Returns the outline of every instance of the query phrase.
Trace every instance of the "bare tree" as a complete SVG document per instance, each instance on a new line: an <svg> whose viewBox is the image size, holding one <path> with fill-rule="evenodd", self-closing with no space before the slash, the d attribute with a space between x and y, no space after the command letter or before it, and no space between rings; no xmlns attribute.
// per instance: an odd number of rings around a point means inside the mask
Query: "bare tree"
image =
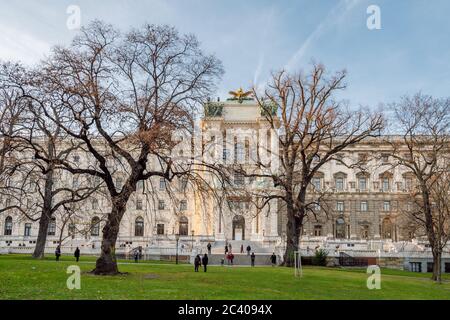
<svg viewBox="0 0 450 320"><path fill-rule="evenodd" d="M448 174L450 168L450 99L437 99L420 93L410 97L404 97L397 103L392 104L393 117L392 122L392 130L399 133L401 137L387 140L392 147L392 156L395 160L395 165L407 169L415 185L411 189L410 199L414 204L409 213L413 220L420 229L424 230L432 250L434 264L432 278L436 281L441 281L441 260L442 252L448 240L448 217L445 211L445 184L449 185Z"/></svg>
<svg viewBox="0 0 450 320"><path fill-rule="evenodd" d="M347 73L339 72L331 76L327 75L322 65L313 65L311 72L307 75L299 74L289 74L284 71L274 74L264 93L260 94L254 88L254 95L261 108L263 115L276 135L279 148L267 150L276 156L269 162L260 161L261 157L258 154L257 167L252 173L247 170L244 174L248 176L258 177L271 181L278 190L267 194L262 194L262 207L276 199L286 206L287 221L286 232L286 250L284 256L284 264L291 267L294 262L294 251L298 250L300 233L305 217L314 213L321 196L311 194L311 181L323 165L333 159L343 161L335 155L347 148L360 142L369 137L378 136L383 126L383 119L381 114L372 114L367 110L348 110L343 103L334 100L334 95L346 87L344 80ZM279 161L279 165L273 169L273 161Z"/></svg>
<svg viewBox="0 0 450 320"><path fill-rule="evenodd" d="M88 153L92 161L89 165L73 166L70 162L59 159L50 159L40 151L36 151L35 157L56 167L68 171L75 175L87 175L100 177L104 181L111 204L111 211L108 215L103 231L101 254L96 263L95 274L118 274L115 256L115 246L120 224L128 202L139 181L158 176L170 181L190 171L190 166L179 166L173 161L170 152L178 142L171 138L175 130L191 130L197 105L204 100L215 87L215 83L222 73L221 63L213 56L203 54L195 37L191 35L181 35L174 29L168 26L146 25L142 28L122 35L111 26L95 21L81 31L70 46L65 48L55 48L53 54L44 65L42 71L43 81L49 83L47 95L52 97L62 111L63 117L57 118L44 107L44 115L67 133L72 141Z"/></svg>
<svg viewBox="0 0 450 320"><path fill-rule="evenodd" d="M15 210L30 220L39 222L39 229L33 257L38 258L43 258L49 224L56 213L62 211L65 206L85 200L99 188L100 184L94 186L92 183L81 182L76 185L64 184L61 179L62 170L56 168L54 162L58 160L72 162L72 158L75 152L79 151L79 145L65 142L67 135L58 124L51 121L43 115L49 112L54 118L62 117L61 110L48 102L52 99L42 93L42 87L45 83L36 81L35 74L18 64L5 63L1 67L1 82L0 89L9 111L10 116L4 118L3 126L8 129L3 131L4 149L3 155L9 154L8 166L4 166L3 178L8 182L0 188L0 192L9 200L7 205L1 211ZM38 153L47 160L45 161L33 156Z"/></svg>

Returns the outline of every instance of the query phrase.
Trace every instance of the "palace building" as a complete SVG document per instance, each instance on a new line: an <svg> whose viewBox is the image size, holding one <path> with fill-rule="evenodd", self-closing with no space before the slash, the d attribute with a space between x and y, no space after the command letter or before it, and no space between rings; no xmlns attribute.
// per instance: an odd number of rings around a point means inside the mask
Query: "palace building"
<svg viewBox="0 0 450 320"><path fill-rule="evenodd" d="M201 192L187 180L182 178L169 183L162 178L154 178L139 185L129 204L122 222L117 246L118 250L137 247L169 249L179 242L185 250L210 242L222 248L225 241L238 243L247 242L252 243L254 248L282 247L286 231L286 216L283 204L275 200L260 210L255 204L259 201L251 196L259 191L278 192L270 182L259 178L251 178L236 174L231 178L233 191L225 192L220 185L214 186L214 195ZM412 178L405 169L393 166L389 154L389 146L380 139L373 138L347 149L338 156L344 160L367 159L366 170L352 169L335 160L324 165L312 182L311 197L316 192L327 191L326 203L327 211L317 205L315 217L310 216L304 223L302 239L332 239L349 241L388 240L393 242L413 239L415 234L401 216L408 205L408 194L412 186ZM241 91L237 91L233 98L224 101L208 102L205 107L205 113L200 123L202 137L215 142L210 155L230 161L241 161L244 166L251 166L251 146L256 140L270 148L274 148L275 136L270 134L270 127L256 102ZM48 229L48 247L54 247L62 238L62 247L72 248L76 245L94 251L100 248L102 224L108 211L108 200L101 196L93 196L80 206L80 213L67 222L61 214L55 215ZM13 210L0 213L0 247L25 251L31 250L36 240L39 222L33 221L19 212ZM79 183L63 173L58 179L68 184ZM12 200L3 196L0 200L0 208L10 205ZM116 184L120 187L121 179L120 174L116 177ZM81 155L73 161L86 161Z"/></svg>

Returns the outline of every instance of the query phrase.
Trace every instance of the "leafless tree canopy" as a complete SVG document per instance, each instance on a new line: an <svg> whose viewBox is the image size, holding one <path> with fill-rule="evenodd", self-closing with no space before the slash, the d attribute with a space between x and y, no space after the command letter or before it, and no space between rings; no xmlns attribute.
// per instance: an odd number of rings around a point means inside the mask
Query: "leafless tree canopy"
<svg viewBox="0 0 450 320"><path fill-rule="evenodd" d="M312 70L306 74L292 74L282 71L274 74L264 93L260 94L254 89L254 94L263 114L273 130L277 133L279 150L269 150L279 158L280 164L275 171L262 162L258 163L258 172L244 172L247 176L264 177L272 180L274 185L281 188L281 192L266 194L263 206L273 199L280 199L286 206L288 218L287 229L287 247L285 255L285 263L290 266L293 262L293 251L298 250L298 240L304 218L309 214L314 213L313 206L317 203L319 196L315 198L307 197L309 186L313 177L324 164L335 158L337 153L369 137L378 136L383 126L383 119L381 114L373 114L365 110L349 110L346 105L335 99L335 93L346 88L345 81L346 71L338 72L330 76L322 65L313 65Z"/></svg>
<svg viewBox="0 0 450 320"><path fill-rule="evenodd" d="M391 139L387 141L392 147L392 156L396 161L395 165L404 167L408 169L408 173L414 181L414 188L412 188L410 197L414 206L405 212L414 223L417 229L425 231L432 250L434 260L433 279L437 281L441 281L441 259L442 251L447 243L449 234L448 200L449 196L448 192L450 164L450 99L438 99L419 93L415 95L403 97L398 103L394 103L391 107L394 112L392 131L400 133L400 139ZM443 195L447 192L447 196Z"/></svg>

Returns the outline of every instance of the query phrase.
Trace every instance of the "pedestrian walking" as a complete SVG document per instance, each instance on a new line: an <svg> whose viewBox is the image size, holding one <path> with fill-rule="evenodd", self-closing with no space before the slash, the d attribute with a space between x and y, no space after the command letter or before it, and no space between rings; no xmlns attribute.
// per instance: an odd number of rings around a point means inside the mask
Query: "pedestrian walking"
<svg viewBox="0 0 450 320"><path fill-rule="evenodd" d="M276 266L276 265L277 261L276 263L277 258L275 254L276 253L273 253L270 259L271 259L272 266Z"/></svg>
<svg viewBox="0 0 450 320"><path fill-rule="evenodd" d="M195 273L196 272L198 272L199 267L201 264L201 260L199 255L197 255L194 260Z"/></svg>
<svg viewBox="0 0 450 320"><path fill-rule="evenodd" d="M80 255L80 251L79 247L77 247L74 253L74 257L76 258L76 262L79 262Z"/></svg>
<svg viewBox="0 0 450 320"><path fill-rule="evenodd" d="M208 258L207 254L205 253L202 259L202 263L204 267L204 272L207 272Z"/></svg>
<svg viewBox="0 0 450 320"><path fill-rule="evenodd" d="M241 244L240 251L241 255L244 251L244 247L243 244Z"/></svg>
<svg viewBox="0 0 450 320"><path fill-rule="evenodd" d="M253 251L250 257L251 257L251 266L254 267L255 265L255 255Z"/></svg>
<svg viewBox="0 0 450 320"><path fill-rule="evenodd" d="M211 243L208 243L207 247L208 253L209 254L211 254L211 246L212 248Z"/></svg>
<svg viewBox="0 0 450 320"><path fill-rule="evenodd" d="M59 261L59 259L61 255L61 249L59 244L56 248L55 252L56 260L57 261Z"/></svg>
<svg viewBox="0 0 450 320"><path fill-rule="evenodd" d="M134 255L134 259L135 263L138 263L139 257L139 251L137 250L135 250Z"/></svg>
<svg viewBox="0 0 450 320"><path fill-rule="evenodd" d="M233 265L234 256L231 252L230 254L230 257L231 265Z"/></svg>
<svg viewBox="0 0 450 320"><path fill-rule="evenodd" d="M249 244L246 249L247 253L247 255L250 255L251 248Z"/></svg>
<svg viewBox="0 0 450 320"><path fill-rule="evenodd" d="M229 244L228 245L228 250L231 254L232 250L232 246L231 243Z"/></svg>
<svg viewBox="0 0 450 320"><path fill-rule="evenodd" d="M228 247L229 246L225 245L225 249L224 252L225 250L225 255L227 255L228 251Z"/></svg>

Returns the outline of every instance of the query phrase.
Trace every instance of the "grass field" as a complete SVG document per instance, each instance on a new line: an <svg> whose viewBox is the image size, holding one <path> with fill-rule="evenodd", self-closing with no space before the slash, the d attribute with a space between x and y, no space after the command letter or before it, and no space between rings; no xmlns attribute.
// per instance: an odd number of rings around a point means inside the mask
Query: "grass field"
<svg viewBox="0 0 450 320"><path fill-rule="evenodd" d="M68 290L65 283L69 275L66 272L67 267L75 263L72 257L63 257L58 263L51 258L37 261L22 255L0 256L0 299L450 299L450 277L445 275L443 284L436 284L429 280L430 275L382 269L381 290L368 290L366 286L367 275L363 269L335 269L315 267L305 267L303 279L294 278L292 269L280 267L229 267L211 266L206 274L204 272L194 273L192 265L179 265L158 262L138 263L121 261L119 267L120 271L129 273L121 276L94 276L88 273L94 266L95 259L84 257L79 264L81 271L81 290Z"/></svg>

